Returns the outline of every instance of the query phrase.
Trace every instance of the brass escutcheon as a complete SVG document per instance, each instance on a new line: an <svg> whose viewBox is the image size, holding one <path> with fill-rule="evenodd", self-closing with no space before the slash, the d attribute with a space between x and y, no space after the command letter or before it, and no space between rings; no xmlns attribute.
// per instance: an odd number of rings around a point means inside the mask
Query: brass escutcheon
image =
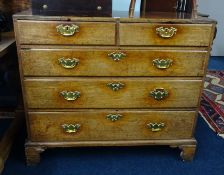
<svg viewBox="0 0 224 175"><path fill-rule="evenodd" d="M125 53L119 52L113 52L109 54L108 53L108 57L112 58L114 61L119 61L126 57L127 55Z"/></svg>
<svg viewBox="0 0 224 175"><path fill-rule="evenodd" d="M79 59L74 58L70 59L71 58L64 59L66 58L62 58L58 59L59 64L63 67L67 69L71 69L76 67L79 63Z"/></svg>
<svg viewBox="0 0 224 175"><path fill-rule="evenodd" d="M166 39L171 38L177 33L177 29L173 27L168 28L166 27L158 27L160 28L156 28L156 33L161 37Z"/></svg>
<svg viewBox="0 0 224 175"><path fill-rule="evenodd" d="M162 130L162 128L166 127L165 126L165 123L148 123L147 125L148 129L149 129L153 132L158 132Z"/></svg>
<svg viewBox="0 0 224 175"><path fill-rule="evenodd" d="M67 133L77 133L80 129L81 125L79 124L63 124L62 127L65 131Z"/></svg>
<svg viewBox="0 0 224 175"><path fill-rule="evenodd" d="M125 86L123 83L117 82L115 83L108 83L107 86L114 91L117 91L121 89Z"/></svg>
<svg viewBox="0 0 224 175"><path fill-rule="evenodd" d="M168 59L154 59L153 62L153 64L156 68L161 69L167 69L172 65L173 61L174 60Z"/></svg>
<svg viewBox="0 0 224 175"><path fill-rule="evenodd" d="M81 95L81 93L77 91L71 92L73 91L64 91L60 92L60 94L65 100L70 101L74 101L78 99Z"/></svg>
<svg viewBox="0 0 224 175"><path fill-rule="evenodd" d="M153 91L151 91L149 95L154 98L154 99L159 101L162 100L167 97L169 93L168 94L168 90L167 92L164 88L158 88L154 89Z"/></svg>
<svg viewBox="0 0 224 175"><path fill-rule="evenodd" d="M108 114L106 117L107 119L113 122L120 120L123 116L120 114Z"/></svg>
<svg viewBox="0 0 224 175"><path fill-rule="evenodd" d="M71 25L61 25L63 24L59 25L56 27L57 32L64 36L69 37L67 36L72 36L76 33L79 32L79 26L73 24Z"/></svg>

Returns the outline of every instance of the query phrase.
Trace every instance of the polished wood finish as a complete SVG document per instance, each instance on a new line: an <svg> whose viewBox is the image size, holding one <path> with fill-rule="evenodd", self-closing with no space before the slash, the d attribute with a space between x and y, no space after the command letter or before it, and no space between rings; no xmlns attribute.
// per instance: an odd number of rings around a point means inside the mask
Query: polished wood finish
<svg viewBox="0 0 224 175"><path fill-rule="evenodd" d="M32 129L31 134L31 141L35 142L39 142L70 141L94 141L100 140L104 141L115 140L134 140L137 138L141 140L150 139L188 139L192 137L192 131L193 125L196 115L195 111L114 111L109 110L107 111L96 111L90 112L86 111L78 112L29 112L30 120L29 122ZM81 129L76 133L66 133L62 127L63 124L74 124L77 123L81 125ZM156 132L152 132L147 126L148 123L159 123L161 122L165 123L165 127L160 131ZM118 114L122 115L121 119L117 121L113 122L107 119L107 114Z"/></svg>
<svg viewBox="0 0 224 175"><path fill-rule="evenodd" d="M123 78L69 78L41 79L25 79L24 86L26 93L27 102L28 108L99 108L159 108L176 107L174 108L183 107L197 107L200 89L202 81L200 80L191 80L171 79L155 78L157 79L149 78L129 78L131 79ZM163 88L169 92L169 96L160 101L156 100L148 94L156 88ZM75 101L66 101L59 93L63 91L79 91L82 95ZM112 82L120 82L124 84L124 88L117 91L114 91L107 86L107 84Z"/></svg>
<svg viewBox="0 0 224 175"><path fill-rule="evenodd" d="M121 23L120 26L120 45L139 45L143 46L147 45L174 46L209 46L210 42L210 38L209 37L212 33L212 25L210 24L193 24L195 25L189 24L157 24L135 23ZM176 35L175 35L171 38L167 38L165 39L160 37L156 32L156 28L158 28L161 27L168 28L173 27L177 29Z"/></svg>
<svg viewBox="0 0 224 175"><path fill-rule="evenodd" d="M71 15L88 16L92 15L93 16L106 16L110 17L112 14L112 0L62 0L32 0L32 11L34 15Z"/></svg>
<svg viewBox="0 0 224 175"><path fill-rule="evenodd" d="M63 147L98 146L129 146L152 145L168 145L182 149L181 157L187 161L192 159L197 144L194 135L200 96L207 66L216 22L207 18L195 17L190 14L179 15L175 13L146 13L141 18L139 13L133 13L133 18L130 18L130 11L122 12L113 12L111 17L47 16L36 16L27 11L14 16L14 24L16 32L20 66L27 118L28 138L26 145L26 155L28 164L38 163L40 159L40 153L48 148ZM60 24L74 24L80 26L80 31L71 37L62 37L57 33L55 27ZM173 37L164 39L156 33L156 28L161 27L168 28L175 27L178 31ZM79 59L79 63L73 69L67 69L61 66L57 60L62 57ZM161 70L155 67L152 62L155 59L172 59L173 63L169 68ZM149 93L156 88L163 88L170 93L163 100L155 100ZM156 123L163 122L168 124L159 132L153 132L146 127L149 122ZM77 99L73 101L68 101L59 93L63 91L80 91L76 95ZM124 115L118 120L113 122L107 119L107 114L119 114ZM115 92L109 87L107 83L120 83L123 87ZM67 134L61 124L73 124L73 131L67 128L67 132L74 132ZM107 55L113 52L118 53L113 59Z"/></svg>
<svg viewBox="0 0 224 175"><path fill-rule="evenodd" d="M177 48L175 49L157 49L153 48L133 50L129 48L121 48L120 50L112 49L85 49L81 48L59 49L34 49L36 48L28 50L21 50L22 65L24 76L203 76L203 72L205 64L206 59L208 56L208 52L205 50L186 50ZM75 68L71 69L66 69L60 65L58 59L62 58L74 58L79 59L79 64ZM152 61L156 59L169 59L173 60L172 66L166 69L159 69L154 66ZM107 55L114 52L117 53L121 52L126 54L126 57L119 61L115 61Z"/></svg>
<svg viewBox="0 0 224 175"><path fill-rule="evenodd" d="M17 24L18 30L19 39L21 44L57 44L80 45L115 45L115 23L89 22L76 22L75 25L79 26L79 32L76 33L72 36L66 37L57 32L56 26L61 25L61 24L66 25L70 25L75 23L63 21L33 21L19 20ZM34 38L39 38L37 39L32 39Z"/></svg>

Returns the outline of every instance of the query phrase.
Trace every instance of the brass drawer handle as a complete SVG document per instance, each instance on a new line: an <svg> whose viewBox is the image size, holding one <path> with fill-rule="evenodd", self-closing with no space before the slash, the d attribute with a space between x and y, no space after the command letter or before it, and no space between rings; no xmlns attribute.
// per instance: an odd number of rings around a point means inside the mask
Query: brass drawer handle
<svg viewBox="0 0 224 175"><path fill-rule="evenodd" d="M108 53L108 57L112 58L114 61L119 61L126 57L127 55L125 53L119 52L113 52L109 54Z"/></svg>
<svg viewBox="0 0 224 175"><path fill-rule="evenodd" d="M123 116L120 114L108 114L106 117L107 119L113 122L120 120Z"/></svg>
<svg viewBox="0 0 224 175"><path fill-rule="evenodd" d="M72 36L76 33L79 32L79 26L73 24L71 25L61 25L63 24L59 25L56 27L57 32L66 37L71 36Z"/></svg>
<svg viewBox="0 0 224 175"><path fill-rule="evenodd" d="M167 91L163 88L158 88L154 89L153 91L151 91L149 95L154 98L154 99L159 101L160 100L164 99L165 98L169 95L168 91Z"/></svg>
<svg viewBox="0 0 224 175"><path fill-rule="evenodd" d="M58 59L60 65L65 68L67 69L71 69L76 67L79 63L79 59L74 58L70 59L71 58L64 59L66 58L62 58Z"/></svg>
<svg viewBox="0 0 224 175"><path fill-rule="evenodd" d="M161 69L167 69L172 65L173 61L174 60L168 59L154 59L153 62L153 64L156 68Z"/></svg>
<svg viewBox="0 0 224 175"><path fill-rule="evenodd" d="M67 92L69 91L63 91L60 93L63 98L68 101L74 101L78 99L81 95L81 93L77 91L71 92L73 91Z"/></svg>
<svg viewBox="0 0 224 175"><path fill-rule="evenodd" d="M156 28L156 32L161 38L165 38L166 39L171 38L177 33L177 29L173 27L168 28L166 27L158 27L160 28Z"/></svg>
<svg viewBox="0 0 224 175"><path fill-rule="evenodd" d="M165 126L165 123L148 123L147 125L148 129L149 129L153 132L158 132L162 130Z"/></svg>
<svg viewBox="0 0 224 175"><path fill-rule="evenodd" d="M80 124L63 124L62 127L65 131L67 133L76 133L80 130L81 126Z"/></svg>
<svg viewBox="0 0 224 175"><path fill-rule="evenodd" d="M117 91L121 89L125 86L123 83L118 82L116 83L108 83L107 86L114 91Z"/></svg>

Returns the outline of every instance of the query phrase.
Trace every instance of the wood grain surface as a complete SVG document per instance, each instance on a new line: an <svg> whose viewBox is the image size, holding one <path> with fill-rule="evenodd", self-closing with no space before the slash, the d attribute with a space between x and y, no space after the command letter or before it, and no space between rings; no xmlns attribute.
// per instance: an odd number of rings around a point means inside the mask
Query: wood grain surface
<svg viewBox="0 0 224 175"><path fill-rule="evenodd" d="M30 117L29 119L30 127L32 128L31 133L31 141L44 141L48 142L57 141L72 141L103 140L101 141L110 140L131 140L136 139L140 140L151 139L187 139L192 137L192 129L194 121L196 114L194 111L137 111L113 111L109 111L97 112L98 111L90 112L86 111L80 112L29 112ZM62 127L63 124L80 124L81 126L80 130L76 133L66 133ZM158 123L162 122L166 125L161 131L157 132L153 132L147 128L147 124L152 122L153 123ZM114 123L106 118L107 114L121 114L122 118Z"/></svg>
<svg viewBox="0 0 224 175"><path fill-rule="evenodd" d="M37 164L40 160L40 153L50 147L102 146L166 145L173 147L178 147L182 150L181 157L185 160L192 160L197 145L193 135L196 124L198 106L208 61L216 22L210 19L189 15L179 16L175 13L151 13L129 19L128 13L112 13L120 18L65 16L37 16L28 11L14 15L14 24L19 55L20 71L27 118L28 140L25 146L27 160L27 164ZM79 32L70 37L64 37L55 30L59 24L68 25L74 24L80 27ZM73 69L65 69L58 62L58 58L74 58L79 59L79 64ZM172 59L173 63L168 69L162 70L155 68L151 62L155 59ZM155 30L160 27L169 28L174 27L178 30L173 37L164 39ZM157 88L163 88L168 92L168 96L161 100L155 100L149 93ZM63 91L79 91L81 95L76 101L68 101L59 93ZM62 128L62 124L80 124L81 128L77 133L69 134ZM162 122L166 126L159 132L153 132L146 127L149 122L156 123ZM127 56L116 62L107 55L113 52L122 52ZM116 92L108 87L108 83L121 83L125 86ZM114 123L105 117L109 114L121 114L122 118Z"/></svg>
<svg viewBox="0 0 224 175"><path fill-rule="evenodd" d="M184 80L183 79L145 78L97 78L90 77L92 78L37 78L25 79L24 84L25 91L27 99L28 108L157 108L176 107L174 108L183 107L197 107L199 94L202 80L198 79ZM154 99L148 94L156 88L163 88L168 91L169 95L164 99L160 101ZM79 91L82 95L75 101L66 101L59 93L63 91ZM107 86L108 83L119 83L124 83L124 88L117 91L114 91Z"/></svg>
<svg viewBox="0 0 224 175"><path fill-rule="evenodd" d="M212 24L169 24L153 23L155 24L149 23L150 24L142 23L120 23L120 44L123 45L151 45L172 46L209 46L210 40L209 36L212 34ZM165 39L160 37L156 32L156 28L158 28L161 27L168 28L173 27L177 29L176 35L175 35L171 38L167 38Z"/></svg>
<svg viewBox="0 0 224 175"><path fill-rule="evenodd" d="M18 30L19 40L21 44L59 44L82 45L114 45L115 43L115 23L89 22L74 22L76 23L65 21L31 21L21 20L17 22L18 28ZM65 25L69 25L74 24L79 26L79 32L72 36L66 37L57 32L56 27L61 24Z"/></svg>
<svg viewBox="0 0 224 175"><path fill-rule="evenodd" d="M152 49L154 48L146 49L132 50L123 48L119 49L85 49L81 48L75 49L60 49L34 49L26 50L28 49L21 50L22 65L24 76L203 76L204 64L208 55L208 51L192 50L185 50L184 48L178 49ZM60 65L58 59L61 58L67 59L75 58L79 60L79 64L75 68L71 69L66 69ZM154 66L152 61L156 59L168 59L173 60L172 66L167 69L159 69ZM119 61L115 61L107 55L111 53L123 53L127 55Z"/></svg>

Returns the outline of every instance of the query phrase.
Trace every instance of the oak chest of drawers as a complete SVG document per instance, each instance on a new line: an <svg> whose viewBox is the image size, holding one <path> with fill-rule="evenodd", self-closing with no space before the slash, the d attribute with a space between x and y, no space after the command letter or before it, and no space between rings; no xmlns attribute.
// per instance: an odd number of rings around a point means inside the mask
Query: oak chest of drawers
<svg viewBox="0 0 224 175"><path fill-rule="evenodd" d="M181 157L185 160L192 160L196 147L196 142L194 135L200 96L213 38L215 25L214 21L202 18L193 19L189 17L183 18L172 17L126 18L74 17L32 16L28 11L14 16L14 25L16 33L20 68L26 112L28 138L25 147L28 165L38 163L40 159L40 153L47 148L58 147L104 146L167 145L174 147L179 147L181 151Z"/></svg>

